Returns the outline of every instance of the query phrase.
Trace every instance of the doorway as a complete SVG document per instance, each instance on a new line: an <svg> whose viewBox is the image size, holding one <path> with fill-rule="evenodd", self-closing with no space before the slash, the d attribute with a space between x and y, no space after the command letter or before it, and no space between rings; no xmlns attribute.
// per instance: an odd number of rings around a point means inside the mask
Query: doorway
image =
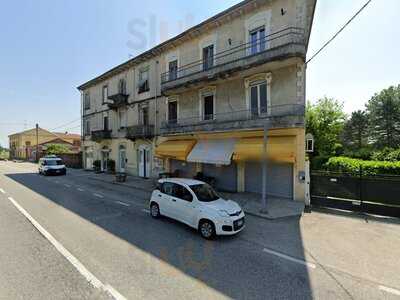
<svg viewBox="0 0 400 300"><path fill-rule="evenodd" d="M119 172L124 173L125 173L126 169L126 149L124 145L120 145L119 148Z"/></svg>
<svg viewBox="0 0 400 300"><path fill-rule="evenodd" d="M101 171L103 172L107 172L108 170L109 151L107 148L103 148L101 152Z"/></svg>
<svg viewBox="0 0 400 300"><path fill-rule="evenodd" d="M143 145L139 147L138 156L139 165L138 163L139 172L139 176L142 177L146 178L150 177L151 174L150 173L151 166L150 165L150 150L149 146L145 146Z"/></svg>

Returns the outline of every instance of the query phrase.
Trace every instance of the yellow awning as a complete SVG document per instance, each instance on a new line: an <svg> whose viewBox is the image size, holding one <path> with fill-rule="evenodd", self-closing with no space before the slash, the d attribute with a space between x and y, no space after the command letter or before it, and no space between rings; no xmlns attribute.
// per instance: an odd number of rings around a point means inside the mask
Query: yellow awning
<svg viewBox="0 0 400 300"><path fill-rule="evenodd" d="M267 148L267 157L272 160L284 162L295 162L296 152L296 138L292 136L287 136L283 137L268 137ZM244 138L239 140L236 144L234 151L233 160L238 161L258 161L262 159L263 151L263 138Z"/></svg>
<svg viewBox="0 0 400 300"><path fill-rule="evenodd" d="M185 161L188 154L189 154L196 142L195 140L175 140L171 141L167 141L160 144L155 150L155 155L159 157L166 157Z"/></svg>

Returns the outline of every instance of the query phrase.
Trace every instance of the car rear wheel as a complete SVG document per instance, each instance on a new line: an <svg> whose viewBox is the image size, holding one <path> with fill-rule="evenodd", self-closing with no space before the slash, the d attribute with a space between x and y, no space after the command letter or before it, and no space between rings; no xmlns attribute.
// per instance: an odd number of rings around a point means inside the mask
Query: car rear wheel
<svg viewBox="0 0 400 300"><path fill-rule="evenodd" d="M206 239L213 239L216 235L214 223L208 220L205 220L201 222L199 226L199 230L202 237Z"/></svg>
<svg viewBox="0 0 400 300"><path fill-rule="evenodd" d="M150 207L150 213L153 218L159 218L160 216L160 210L158 204L157 204L153 202Z"/></svg>

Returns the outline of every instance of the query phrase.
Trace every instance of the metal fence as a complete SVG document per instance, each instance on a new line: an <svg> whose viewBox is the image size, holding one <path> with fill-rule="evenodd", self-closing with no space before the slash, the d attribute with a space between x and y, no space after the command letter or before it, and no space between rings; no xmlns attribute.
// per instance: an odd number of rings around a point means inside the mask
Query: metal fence
<svg viewBox="0 0 400 300"><path fill-rule="evenodd" d="M209 70L215 67L255 55L286 45L295 44L305 45L305 40L304 29L297 27L288 27L269 34L264 37L251 42L241 44L224 51L214 54L211 58L198 60L191 62L173 70L161 74L161 83L165 83L171 81L190 75L207 70Z"/></svg>
<svg viewBox="0 0 400 300"><path fill-rule="evenodd" d="M302 104L282 104L278 105L273 105L266 108L255 109L237 110L233 110L221 113L217 113L210 115L199 115L191 116L172 120L168 120L162 123L162 128L175 128L184 126L205 124L241 121L263 119L283 117L286 116L304 116L305 112L305 106Z"/></svg>
<svg viewBox="0 0 400 300"><path fill-rule="evenodd" d="M358 175L339 172L311 171L311 184L310 188L311 198L311 205L317 206L356 211L380 215L396 217L400 217L400 176L392 175L365 175L361 170Z"/></svg>

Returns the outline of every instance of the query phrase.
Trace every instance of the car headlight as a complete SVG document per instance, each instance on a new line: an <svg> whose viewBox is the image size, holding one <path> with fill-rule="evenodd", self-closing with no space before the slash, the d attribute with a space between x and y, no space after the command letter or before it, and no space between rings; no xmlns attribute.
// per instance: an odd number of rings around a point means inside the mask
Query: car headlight
<svg viewBox="0 0 400 300"><path fill-rule="evenodd" d="M42 168L47 171L47 170L50 168L46 166L44 167Z"/></svg>
<svg viewBox="0 0 400 300"><path fill-rule="evenodd" d="M229 217L230 216L228 212L225 210L220 210L218 211L220 216L225 217Z"/></svg>

